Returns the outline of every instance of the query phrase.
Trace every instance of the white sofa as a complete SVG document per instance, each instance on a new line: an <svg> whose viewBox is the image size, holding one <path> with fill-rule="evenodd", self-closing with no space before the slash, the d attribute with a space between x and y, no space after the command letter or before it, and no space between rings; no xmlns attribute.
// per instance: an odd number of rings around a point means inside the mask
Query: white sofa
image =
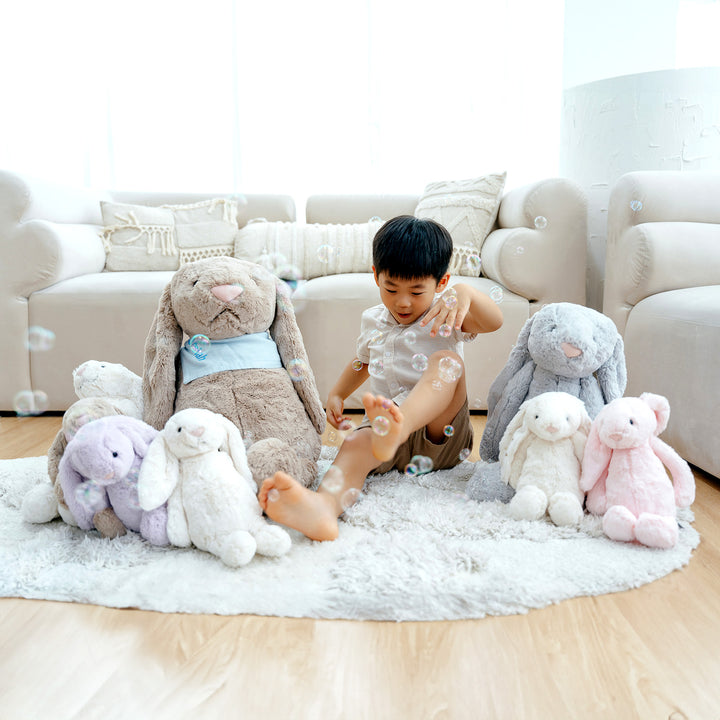
<svg viewBox="0 0 720 720"><path fill-rule="evenodd" d="M671 405L670 421L662 437L688 461L720 478L720 451L717 438L720 425L720 173L698 172L632 172L620 178L612 190L608 213L608 227L604 297L604 313L613 319L624 338L628 372L627 395L637 395L645 391L666 395Z"/></svg>
<svg viewBox="0 0 720 720"><path fill-rule="evenodd" d="M173 273L166 271L104 272L105 253L99 233L102 225L99 200L151 205L194 202L214 196L75 190L7 172L0 172L0 327L5 347L0 378L0 410L11 411L16 393L30 389L47 393L50 411L64 411L75 399L71 371L84 360L93 359L121 363L141 375L144 343L161 292ZM504 363L522 325L541 305L556 301L585 302L587 208L585 197L575 184L565 179L546 179L503 195L496 226L484 243L481 254L484 277L462 278L489 293L496 285L502 289L503 328L466 346L468 392L472 409L485 409L488 388ZM323 402L342 367L352 358L362 310L380 300L371 272L317 276L300 284L294 296L296 313ZM385 219L400 214L413 214L419 196L399 195L323 195L309 198L306 209L306 223L365 223L375 215ZM295 220L294 200L284 195L245 195L247 203L238 214L239 227L255 216L277 221ZM45 327L56 334L55 346L48 352L29 352L25 340L29 326ZM360 408L360 390L346 403L349 408ZM545 226L535 227L536 217L546 218Z"/></svg>

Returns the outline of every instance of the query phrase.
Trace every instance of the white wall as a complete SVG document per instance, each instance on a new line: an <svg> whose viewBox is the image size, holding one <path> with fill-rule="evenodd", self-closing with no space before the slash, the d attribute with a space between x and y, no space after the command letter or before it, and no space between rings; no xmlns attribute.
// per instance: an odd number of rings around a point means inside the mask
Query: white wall
<svg viewBox="0 0 720 720"><path fill-rule="evenodd" d="M560 153L560 174L578 182L587 194L589 216L587 304L602 309L607 207L611 188L621 175L634 170L720 170L720 41L720 1L713 0L566 0L563 73L564 83ZM714 67L691 67L697 63Z"/></svg>

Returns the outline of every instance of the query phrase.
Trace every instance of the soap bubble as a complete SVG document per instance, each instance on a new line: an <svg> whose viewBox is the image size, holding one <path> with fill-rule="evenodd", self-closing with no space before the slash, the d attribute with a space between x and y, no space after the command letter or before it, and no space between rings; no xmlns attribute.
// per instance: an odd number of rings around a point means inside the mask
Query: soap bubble
<svg viewBox="0 0 720 720"><path fill-rule="evenodd" d="M443 388L443 384L440 380L436 379L431 382L431 386L433 390L437 391L441 391Z"/></svg>
<svg viewBox="0 0 720 720"><path fill-rule="evenodd" d="M197 359L201 361L206 359L211 343L210 339L205 334L196 334L191 337L187 344L187 348L192 355Z"/></svg>
<svg viewBox="0 0 720 720"><path fill-rule="evenodd" d="M498 286L494 286L490 291L489 295L492 300L497 304L502 303L504 295L502 288Z"/></svg>
<svg viewBox="0 0 720 720"><path fill-rule="evenodd" d="M465 448L460 451L459 456L459 460L462 462L466 460L470 456L471 452L470 448Z"/></svg>
<svg viewBox="0 0 720 720"><path fill-rule="evenodd" d="M381 402L381 404L382 408L386 410L390 409L391 406L392 408L392 401L386 398Z"/></svg>
<svg viewBox="0 0 720 720"><path fill-rule="evenodd" d="M361 360L357 359L354 359L352 363L352 369L356 371L357 372L361 371L363 367L363 364Z"/></svg>
<svg viewBox="0 0 720 720"><path fill-rule="evenodd" d="M255 260L255 262L266 270L276 275L278 268L288 265L288 261L284 255L280 253L264 253Z"/></svg>
<svg viewBox="0 0 720 720"><path fill-rule="evenodd" d="M88 510L92 510L100 506L104 500L105 492L104 488L91 481L86 481L79 484L75 490L75 498L80 505Z"/></svg>
<svg viewBox="0 0 720 720"><path fill-rule="evenodd" d="M384 365L382 359L372 359L368 366L368 371L371 376L377 378L383 377L384 373Z"/></svg>
<svg viewBox="0 0 720 720"><path fill-rule="evenodd" d="M444 294L442 298L444 305L449 309L453 309L457 307L458 301L456 292L454 288L449 288Z"/></svg>
<svg viewBox="0 0 720 720"><path fill-rule="evenodd" d="M305 378L309 371L307 363L303 359L295 358L288 363L288 371L293 381L298 382Z"/></svg>
<svg viewBox="0 0 720 720"><path fill-rule="evenodd" d="M390 426L390 422L385 416L379 415L372 421L371 425L373 432L377 435L381 437L387 436L389 432Z"/></svg>
<svg viewBox="0 0 720 720"><path fill-rule="evenodd" d="M630 203L631 210L634 212L639 212L643 207L643 203L639 200L632 200Z"/></svg>
<svg viewBox="0 0 720 720"><path fill-rule="evenodd" d="M455 431L453 426L451 425L446 425L443 430L444 435L447 437L451 437L453 436Z"/></svg>
<svg viewBox="0 0 720 720"><path fill-rule="evenodd" d="M518 246L515 250L515 254L516 256L520 256L524 254L525 250L523 246Z"/></svg>
<svg viewBox="0 0 720 720"><path fill-rule="evenodd" d="M462 376L462 365L458 361L451 357L443 357L440 361L438 366L440 377L444 382L451 383L455 382Z"/></svg>
<svg viewBox="0 0 720 720"><path fill-rule="evenodd" d="M416 455L411 458L410 463L418 468L418 474L424 474L432 471L433 467L433 463L430 457L420 455Z"/></svg>
<svg viewBox="0 0 720 720"><path fill-rule="evenodd" d="M38 326L32 326L28 328L26 345L27 349L32 352L40 352L50 350L54 346L56 335L51 330Z"/></svg>
<svg viewBox="0 0 720 720"><path fill-rule="evenodd" d="M338 427L338 431L345 433L352 432L356 429L357 425L351 420L346 418L341 421Z"/></svg>
<svg viewBox="0 0 720 720"><path fill-rule="evenodd" d="M18 416L40 415L48 409L49 401L47 394L42 391L36 391L26 390L18 392L14 397L13 402L13 408Z"/></svg>
<svg viewBox="0 0 720 720"><path fill-rule="evenodd" d="M359 498L360 498L361 494L359 490L355 488L350 488L342 495L341 502L342 510L346 510L356 503Z"/></svg>
<svg viewBox="0 0 720 720"><path fill-rule="evenodd" d="M467 257L466 264L468 270L472 275L477 276L480 274L481 266L481 260L480 256L476 254L473 254Z"/></svg>
<svg viewBox="0 0 720 720"><path fill-rule="evenodd" d="M417 339L417 335L415 331L411 330L408 330L403 333L403 338L405 342L408 346L412 346L416 343Z"/></svg>
<svg viewBox="0 0 720 720"><path fill-rule="evenodd" d="M411 462L406 465L405 470L405 474L409 476L414 476L418 474L419 472L419 468L415 464Z"/></svg>
<svg viewBox="0 0 720 720"><path fill-rule="evenodd" d="M326 264L331 262L334 258L336 254L335 248L327 244L324 244L319 247L317 251L317 257L319 261Z"/></svg>
<svg viewBox="0 0 720 720"><path fill-rule="evenodd" d="M413 355L411 363L414 369L419 372L423 372L427 369L428 365L428 360L427 356L421 353L416 353L418 354Z"/></svg>
<svg viewBox="0 0 720 720"><path fill-rule="evenodd" d="M535 228L541 230L546 228L548 223L547 218L543 216L537 216L534 221Z"/></svg>
<svg viewBox="0 0 720 720"><path fill-rule="evenodd" d="M369 338L369 343L368 341L369 346L378 346L382 344L385 340L385 334L379 330L374 330L371 334Z"/></svg>
<svg viewBox="0 0 720 720"><path fill-rule="evenodd" d="M284 264L286 265L279 266L276 271L277 276L287 284L291 290L295 290L302 277L301 271L296 267L290 264Z"/></svg>
<svg viewBox="0 0 720 720"><path fill-rule="evenodd" d="M275 488L271 488L268 492L267 496L267 500L270 502L276 502L279 498L280 494L278 490Z"/></svg>
<svg viewBox="0 0 720 720"><path fill-rule="evenodd" d="M322 488L326 491L334 494L339 492L344 487L344 474L337 466L331 465L323 477L321 484Z"/></svg>
<svg viewBox="0 0 720 720"><path fill-rule="evenodd" d="M382 222L382 219L378 216L374 216L369 219L370 224L371 223L376 222Z"/></svg>
<svg viewBox="0 0 720 720"><path fill-rule="evenodd" d="M445 338L449 337L452 333L452 328L448 323L444 323L438 328L438 333L441 337Z"/></svg>

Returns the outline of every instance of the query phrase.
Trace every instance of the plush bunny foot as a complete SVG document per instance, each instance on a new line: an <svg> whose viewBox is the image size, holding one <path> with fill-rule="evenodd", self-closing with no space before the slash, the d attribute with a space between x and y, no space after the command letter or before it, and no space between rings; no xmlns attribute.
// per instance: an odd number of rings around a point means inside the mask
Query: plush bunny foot
<svg viewBox="0 0 720 720"><path fill-rule="evenodd" d="M167 525L168 517L166 504L154 509L154 510L144 512L141 518L140 525L140 535L152 544L158 546L165 546L169 544L169 540L167 532Z"/></svg>
<svg viewBox="0 0 720 720"><path fill-rule="evenodd" d="M583 509L577 497L568 492L560 492L554 494L550 499L548 507L548 513L553 523L559 526L574 526L579 524L583 516Z"/></svg>
<svg viewBox="0 0 720 720"><path fill-rule="evenodd" d="M122 521L117 516L112 508L107 508L96 513L93 518L93 524L103 537L110 539L123 536L128 532Z"/></svg>
<svg viewBox="0 0 720 720"><path fill-rule="evenodd" d="M248 464L254 479L258 485L266 478L272 476L275 472L281 471L295 478L305 486L309 485L314 477L307 473L303 463L293 448L283 441L276 438L265 438L254 443L247 451Z"/></svg>
<svg viewBox="0 0 720 720"><path fill-rule="evenodd" d="M509 503L510 515L517 520L537 520L543 517L547 509L548 503L546 495L538 488L532 485L528 485L517 490L516 494Z"/></svg>
<svg viewBox="0 0 720 720"><path fill-rule="evenodd" d="M674 547L678 539L678 525L675 518L661 516L649 513L641 513L637 520L635 528L635 535L637 540L646 546L665 549Z"/></svg>
<svg viewBox="0 0 720 720"><path fill-rule="evenodd" d="M624 542L629 542L635 539L635 531L636 519L632 512L623 506L616 505L610 507L604 515L602 524L605 534L611 539Z"/></svg>
<svg viewBox="0 0 720 720"><path fill-rule="evenodd" d="M283 555L288 552L291 546L291 540L289 535L285 530L280 527L263 523L263 527L259 528L254 534L257 545L256 553L270 557L278 557Z"/></svg>
<svg viewBox="0 0 720 720"><path fill-rule="evenodd" d="M500 462L493 463L476 463L476 468L474 474L468 481L466 491L467 497L478 502L486 502L499 501L503 503L509 503L515 493L515 489L501 480Z"/></svg>
<svg viewBox="0 0 720 720"><path fill-rule="evenodd" d="M52 486L47 482L42 482L31 489L25 496L22 501L21 508L21 514L24 521L37 524L49 522L58 516L58 499Z"/></svg>
<svg viewBox="0 0 720 720"><path fill-rule="evenodd" d="M208 550L219 557L227 565L231 567L240 567L246 565L251 561L255 554L257 547L255 539L246 531L236 531L220 539L215 547L209 547Z"/></svg>

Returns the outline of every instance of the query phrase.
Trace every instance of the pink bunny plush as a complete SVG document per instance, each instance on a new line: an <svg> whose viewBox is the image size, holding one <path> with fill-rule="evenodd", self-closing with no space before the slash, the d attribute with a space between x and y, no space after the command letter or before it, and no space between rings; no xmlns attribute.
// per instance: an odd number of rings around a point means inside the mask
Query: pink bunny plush
<svg viewBox="0 0 720 720"><path fill-rule="evenodd" d="M606 405L593 421L585 450L580 486L587 493L586 508L595 515L603 515L603 530L610 539L627 542L635 540L650 547L667 548L674 546L678 538L676 507L689 507L695 499L695 483L689 465L669 446L657 437L667 426L670 410L667 398L650 393L644 393L639 397L618 398ZM672 482L668 476L664 466L670 471Z"/></svg>

